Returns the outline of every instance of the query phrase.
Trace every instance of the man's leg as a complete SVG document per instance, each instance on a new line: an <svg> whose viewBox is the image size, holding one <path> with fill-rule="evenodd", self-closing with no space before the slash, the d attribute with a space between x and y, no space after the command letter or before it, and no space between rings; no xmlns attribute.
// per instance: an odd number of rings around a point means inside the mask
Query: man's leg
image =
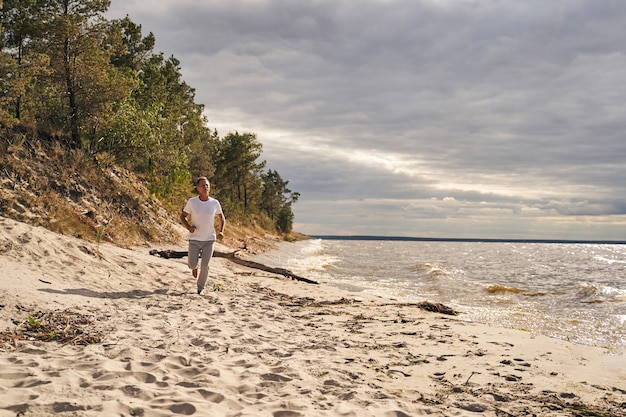
<svg viewBox="0 0 626 417"><path fill-rule="evenodd" d="M202 242L190 240L188 250L188 265L191 270L192 268L192 275L196 279L198 270L201 247Z"/></svg>
<svg viewBox="0 0 626 417"><path fill-rule="evenodd" d="M214 241L208 241L206 242L202 242L203 244L201 251L202 252L200 266L200 273L198 277L197 284L198 294L200 294L204 288L206 284L208 278L209 270L209 263L212 257L214 248Z"/></svg>

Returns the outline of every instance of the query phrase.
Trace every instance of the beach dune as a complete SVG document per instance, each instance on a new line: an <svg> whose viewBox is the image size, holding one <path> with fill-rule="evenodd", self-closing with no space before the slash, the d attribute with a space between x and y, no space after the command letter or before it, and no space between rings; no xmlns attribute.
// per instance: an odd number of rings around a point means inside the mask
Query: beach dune
<svg viewBox="0 0 626 417"><path fill-rule="evenodd" d="M182 241L179 248L137 247L124 249L107 243L93 244L1 217L0 221L0 416L241 416L270 417L349 416L568 416L577 415L626 416L626 361L623 354L599 347L582 346L521 330L497 328L465 321L462 314L455 316L426 311L418 306L299 281L235 264L224 258L213 258L207 290L200 296L184 259L165 259L149 254L152 249L187 250ZM218 250L233 251L219 245Z"/></svg>

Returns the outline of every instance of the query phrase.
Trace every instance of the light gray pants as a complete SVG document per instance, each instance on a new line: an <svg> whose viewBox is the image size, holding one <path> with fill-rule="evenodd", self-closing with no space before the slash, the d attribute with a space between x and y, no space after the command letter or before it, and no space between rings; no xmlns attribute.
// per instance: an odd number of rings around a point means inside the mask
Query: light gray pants
<svg viewBox="0 0 626 417"><path fill-rule="evenodd" d="M199 291L203 290L207 282L209 270L209 263L212 257L214 249L214 241L205 241L189 240L188 261L188 265L190 269L197 269L200 263L200 269L197 280L197 287Z"/></svg>

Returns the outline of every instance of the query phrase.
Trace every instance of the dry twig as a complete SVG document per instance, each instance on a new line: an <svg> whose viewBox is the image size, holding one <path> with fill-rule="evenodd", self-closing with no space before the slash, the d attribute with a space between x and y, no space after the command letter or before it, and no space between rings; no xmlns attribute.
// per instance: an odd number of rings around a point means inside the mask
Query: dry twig
<svg viewBox="0 0 626 417"><path fill-rule="evenodd" d="M28 318L20 322L14 321L17 326L13 329L8 329L0 333L0 346L12 346L17 349L18 341L31 340L36 340L49 342L54 341L65 344L85 345L99 343L102 341L102 333L95 328L93 317L70 310L56 311L40 311L28 314Z"/></svg>

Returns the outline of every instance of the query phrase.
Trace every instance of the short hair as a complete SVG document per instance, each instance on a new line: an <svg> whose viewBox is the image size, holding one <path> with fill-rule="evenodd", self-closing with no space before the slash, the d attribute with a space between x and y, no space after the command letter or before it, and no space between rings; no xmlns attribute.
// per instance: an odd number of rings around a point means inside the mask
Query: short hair
<svg viewBox="0 0 626 417"><path fill-rule="evenodd" d="M206 180L209 185L210 185L210 183L207 177L205 176L201 176L196 179L196 186L198 185L200 181L205 180Z"/></svg>

